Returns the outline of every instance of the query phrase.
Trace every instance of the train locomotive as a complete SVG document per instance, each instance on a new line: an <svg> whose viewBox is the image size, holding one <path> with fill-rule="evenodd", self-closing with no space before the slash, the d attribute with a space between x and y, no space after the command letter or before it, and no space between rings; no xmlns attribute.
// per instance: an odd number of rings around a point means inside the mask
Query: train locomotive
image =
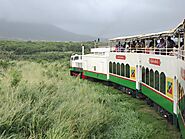
<svg viewBox="0 0 185 139"><path fill-rule="evenodd" d="M84 54L84 46L82 46L82 55L72 55L70 61L70 74L73 76L79 76L84 79L89 78L98 80L103 82L107 82L115 84L123 88L128 91L131 95L135 97L144 99L157 110L161 112L170 122L180 129L183 138L185 138L185 92L184 93L185 87L185 20L176 27L176 28L166 31L155 33L121 37L114 38L109 40L109 45L96 48L91 48L91 54ZM168 47L169 41L168 43L170 37L175 42L174 47ZM162 40L165 45L164 47L159 47Z"/></svg>

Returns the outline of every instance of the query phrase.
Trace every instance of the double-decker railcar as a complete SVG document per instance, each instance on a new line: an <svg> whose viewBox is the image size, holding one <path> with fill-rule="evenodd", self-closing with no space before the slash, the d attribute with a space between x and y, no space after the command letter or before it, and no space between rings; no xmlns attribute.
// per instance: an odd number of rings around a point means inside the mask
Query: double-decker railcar
<svg viewBox="0 0 185 139"><path fill-rule="evenodd" d="M139 98L143 98L149 100L151 105L152 105L162 113L170 121L180 129L183 138L185 138L185 96L184 98L185 83L185 20L176 27L177 28L167 31L156 33L140 35L133 36L121 37L110 39L109 46L105 47L96 48L92 48L90 54L75 55L71 56L71 60L70 62L71 66L70 71L71 75L75 76L79 75L83 78L91 78L100 80L116 84L122 87L129 89L132 95Z"/></svg>

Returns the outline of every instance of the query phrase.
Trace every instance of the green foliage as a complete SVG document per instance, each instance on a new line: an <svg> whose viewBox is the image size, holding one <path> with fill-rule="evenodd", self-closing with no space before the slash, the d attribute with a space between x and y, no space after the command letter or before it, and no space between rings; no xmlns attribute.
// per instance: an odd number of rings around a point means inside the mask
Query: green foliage
<svg viewBox="0 0 185 139"><path fill-rule="evenodd" d="M21 80L22 76L21 77L21 72L17 70L13 70L10 72L11 78L11 85L12 87L16 87Z"/></svg>
<svg viewBox="0 0 185 139"><path fill-rule="evenodd" d="M134 99L127 95L121 94L115 89L96 83L91 82L72 77L69 76L66 61L50 62L43 62L39 63L31 62L24 62L20 61L9 70L5 71L5 76L1 77L0 104L0 132L1 138L33 138L37 139L42 138L51 139L82 138L80 139L89 138L121 138L130 139L141 138L145 139L150 138L161 138L165 139L170 138L179 138L179 133L162 118L141 101ZM13 83L11 79L13 75L16 87L10 85Z"/></svg>
<svg viewBox="0 0 185 139"><path fill-rule="evenodd" d="M9 67L14 65L16 63L8 61L0 60L0 68L5 69L5 70Z"/></svg>
<svg viewBox="0 0 185 139"><path fill-rule="evenodd" d="M2 59L6 59L15 60L15 59L19 60L32 59L30 60L40 59L55 60L59 60L63 58L72 54L72 52L75 53L81 53L81 48L82 42L40 42L34 41L36 42L28 41L0 41L0 58ZM93 42L83 42L83 44L85 47L85 51L86 53L90 51L90 46L91 48L93 46ZM50 54L53 53L55 54Z"/></svg>

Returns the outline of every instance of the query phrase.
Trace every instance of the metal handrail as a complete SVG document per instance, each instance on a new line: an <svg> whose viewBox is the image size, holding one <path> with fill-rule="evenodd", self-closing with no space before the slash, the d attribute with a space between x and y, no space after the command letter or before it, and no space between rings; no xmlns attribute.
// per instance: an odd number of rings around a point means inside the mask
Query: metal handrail
<svg viewBox="0 0 185 139"><path fill-rule="evenodd" d="M122 48L118 48L116 49L111 49L111 52L115 52L128 53L139 53L150 54L161 55L176 56L180 59L185 60L185 50L181 50L177 48L124 48L126 49Z"/></svg>

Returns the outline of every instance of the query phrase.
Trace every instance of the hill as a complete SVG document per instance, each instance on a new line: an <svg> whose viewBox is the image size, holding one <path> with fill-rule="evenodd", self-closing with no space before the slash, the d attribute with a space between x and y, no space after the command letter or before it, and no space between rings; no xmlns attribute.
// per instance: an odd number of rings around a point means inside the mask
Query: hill
<svg viewBox="0 0 185 139"><path fill-rule="evenodd" d="M94 37L83 35L76 34L62 29L54 25L48 24L29 23L14 22L4 21L5 20L0 20L0 39L11 39L30 40L38 40L57 41L91 41L97 39Z"/></svg>

